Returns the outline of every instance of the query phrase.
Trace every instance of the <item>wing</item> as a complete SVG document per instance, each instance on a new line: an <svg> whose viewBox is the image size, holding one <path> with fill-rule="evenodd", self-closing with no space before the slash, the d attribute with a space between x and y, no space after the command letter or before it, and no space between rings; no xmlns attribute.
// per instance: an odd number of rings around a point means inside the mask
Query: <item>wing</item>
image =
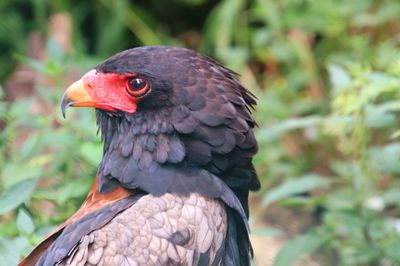
<svg viewBox="0 0 400 266"><path fill-rule="evenodd" d="M257 124L250 114L256 103L255 96L241 85L236 78L236 74L220 65L211 59L206 60L196 57L191 59L192 63L201 66L197 72L187 76L193 77L189 85L176 91L177 96L182 104L176 107L172 115L173 126L180 136L185 148L185 155L188 160L222 179L235 193L241 202L248 216L247 196L249 190L257 190L261 187L252 163L252 157L256 154L258 147L252 128ZM207 69L206 74L202 69Z"/></svg>
<svg viewBox="0 0 400 266"><path fill-rule="evenodd" d="M173 265L219 265L224 252L224 241L227 231L227 216L224 204L217 200L203 197L196 193L192 193L188 196L180 196L168 193L158 197L151 195L146 195L136 199L134 204L118 214L103 226L95 230L83 232L82 227L86 228L104 215L99 209L95 215L89 215L76 222L77 226L71 225L66 228L39 261L38 265ZM111 205L124 205L127 198ZM70 249L71 238L76 242ZM80 234L79 240L75 237Z"/></svg>
<svg viewBox="0 0 400 266"><path fill-rule="evenodd" d="M86 215L92 213L97 210L105 206L118 201L131 195L132 191L126 189L121 186L118 187L114 190L108 193L104 194L98 192L98 180L96 176L94 183L93 183L86 199L78 211L63 223L59 226L52 232L40 243L31 251L29 255L24 258L17 266L31 266L35 265L44 252L45 252L59 236L63 231L67 227Z"/></svg>

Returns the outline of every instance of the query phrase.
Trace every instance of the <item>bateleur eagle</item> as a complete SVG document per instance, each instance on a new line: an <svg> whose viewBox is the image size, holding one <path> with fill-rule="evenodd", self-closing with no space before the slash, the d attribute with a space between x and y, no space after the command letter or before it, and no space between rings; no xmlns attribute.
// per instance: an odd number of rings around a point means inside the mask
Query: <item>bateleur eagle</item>
<svg viewBox="0 0 400 266"><path fill-rule="evenodd" d="M251 160L257 150L257 144L252 129L256 124L251 115L251 110L256 103L255 97L238 82L235 73L209 58L187 49L162 46L151 46L126 50L111 57L86 74L66 90L62 102L63 115L68 106L96 107L97 122L104 142L103 157L94 183L86 200L78 212L60 226L41 243L19 264L22 265L249 265L252 254L248 225L248 190L258 190L260 185Z"/></svg>

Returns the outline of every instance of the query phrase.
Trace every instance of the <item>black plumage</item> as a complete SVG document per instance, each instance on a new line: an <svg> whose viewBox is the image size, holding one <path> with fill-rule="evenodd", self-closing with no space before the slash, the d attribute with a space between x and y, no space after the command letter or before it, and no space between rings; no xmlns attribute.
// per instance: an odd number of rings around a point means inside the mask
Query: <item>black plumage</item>
<svg viewBox="0 0 400 266"><path fill-rule="evenodd" d="M107 73L133 73L143 75L150 81L151 93L140 101L134 114L121 113L116 115L103 110L97 110L98 123L103 135L105 150L98 174L105 188L114 183L110 181L115 179L129 188L139 187L149 193L158 194L169 192L185 194L195 191L206 196L225 198L225 202L239 213L243 210L248 217L248 190L258 190L260 185L251 161L252 157L257 151L257 144L252 129L256 124L250 111L256 103L254 96L237 81L235 73L225 68L213 60L190 50L170 47L157 46L131 49L115 55L98 66L97 71ZM228 186L240 201L240 206L236 206L237 202L226 202L232 199L223 184ZM131 136L134 142L131 154L129 156L129 146L123 143L127 136ZM248 236L244 241L240 248L246 250L250 248ZM125 164L128 159L130 165L122 170L114 170ZM237 221L236 226L246 223L248 221ZM217 179L221 179L225 183L216 185ZM247 231L239 230L237 234L247 234Z"/></svg>
<svg viewBox="0 0 400 266"><path fill-rule="evenodd" d="M127 73L141 74L150 80L152 92L138 103L137 112L133 114L120 113L117 119L107 111L97 110L98 121L105 143L105 153L99 172L101 177L128 180L127 176L109 176L107 164L111 164L118 156L125 157L129 154L129 147L123 143L127 137L133 135L134 142L131 156L138 160L138 170L146 172L151 160L157 163L156 168L166 163L179 165L175 171L179 171L180 165L189 165L203 169L209 170L211 174L217 174L219 178L229 180L229 173L236 173L235 168L239 169L240 174L235 174L235 178L242 181L237 185L254 191L260 187L250 159L257 151L257 144L251 129L256 125L249 111L256 103L253 95L246 90L236 79L236 74L209 58L187 49L159 46L130 49L118 54L105 61L95 69L100 72ZM139 162L139 160L143 154L146 162ZM247 210L247 202L242 202L243 207ZM156 136L149 139L145 136ZM220 159L222 154L225 159Z"/></svg>

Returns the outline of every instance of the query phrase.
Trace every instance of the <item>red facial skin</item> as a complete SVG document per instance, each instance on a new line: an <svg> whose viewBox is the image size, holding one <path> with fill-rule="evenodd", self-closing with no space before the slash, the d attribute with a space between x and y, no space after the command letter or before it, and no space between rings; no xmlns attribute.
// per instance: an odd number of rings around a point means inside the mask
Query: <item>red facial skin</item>
<svg viewBox="0 0 400 266"><path fill-rule="evenodd" d="M137 99L132 95L128 93L129 87L128 80L137 75L133 74L101 73L95 70L91 70L84 75L81 79L81 84L79 81L70 86L65 93L64 98L68 101L70 106L83 107L93 107L110 111L115 111L120 110L129 113L135 113L137 106Z"/></svg>

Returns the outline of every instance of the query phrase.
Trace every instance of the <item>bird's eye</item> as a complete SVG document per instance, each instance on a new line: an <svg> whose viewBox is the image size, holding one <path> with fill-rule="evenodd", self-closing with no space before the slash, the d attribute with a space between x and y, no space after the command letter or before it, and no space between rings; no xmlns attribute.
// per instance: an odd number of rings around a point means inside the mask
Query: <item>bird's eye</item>
<svg viewBox="0 0 400 266"><path fill-rule="evenodd" d="M127 90L130 95L137 97L141 97L145 95L149 90L150 88L148 83L147 80L141 77L135 76L137 77L133 77L128 80L128 86L127 84L128 89Z"/></svg>

